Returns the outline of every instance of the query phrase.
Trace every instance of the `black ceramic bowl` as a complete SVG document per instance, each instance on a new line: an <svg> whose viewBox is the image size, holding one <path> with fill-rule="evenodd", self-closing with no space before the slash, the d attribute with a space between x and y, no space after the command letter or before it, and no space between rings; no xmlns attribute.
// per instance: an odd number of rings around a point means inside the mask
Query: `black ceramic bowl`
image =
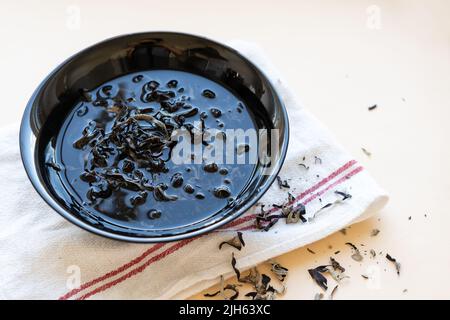
<svg viewBox="0 0 450 320"><path fill-rule="evenodd" d="M289 130L287 113L279 96L265 75L249 61L235 50L222 44L200 37L186 34L167 32L150 32L120 36L98 43L69 58L48 75L35 91L28 103L22 121L20 135L20 145L23 163L30 180L43 199L55 210L72 223L96 234L119 240L145 243L171 241L196 236L210 231L231 221L242 214L259 200L274 181L282 165L287 151ZM131 229L121 225L107 223L87 213L83 208L58 181L45 163L45 149L51 146L62 125L62 120L71 110L79 97L79 88L92 89L110 80L129 73L154 69L168 69L184 71L203 76L230 88L254 110L255 118L261 110L267 115L270 123L267 127L279 128L278 149L272 151L273 162L269 171L263 174L264 166L258 164L248 184L239 195L235 206L217 213L197 223L168 229Z"/></svg>

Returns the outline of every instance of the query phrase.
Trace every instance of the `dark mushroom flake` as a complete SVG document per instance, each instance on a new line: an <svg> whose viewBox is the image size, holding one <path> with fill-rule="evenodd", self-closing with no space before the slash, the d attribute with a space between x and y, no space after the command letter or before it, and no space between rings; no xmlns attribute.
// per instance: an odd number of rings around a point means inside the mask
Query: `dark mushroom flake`
<svg viewBox="0 0 450 320"><path fill-rule="evenodd" d="M177 200L177 196L175 195L168 195L165 190L167 189L167 186L163 184L160 184L156 186L154 190L154 198L158 201L173 201Z"/></svg>
<svg viewBox="0 0 450 320"><path fill-rule="evenodd" d="M396 269L397 275L400 275L400 271L401 267L400 263L394 258L388 254L386 254L386 259L393 263L394 263Z"/></svg>
<svg viewBox="0 0 450 320"><path fill-rule="evenodd" d="M218 171L219 169L217 164L215 163L211 163L207 164L203 167L204 171L211 173L214 173Z"/></svg>
<svg viewBox="0 0 450 320"><path fill-rule="evenodd" d="M322 289L326 291L328 287L327 284L327 280L324 274L328 273L335 281L339 283L343 278L349 278L344 274L345 270L334 258L330 257L330 265L322 265L317 267L313 269L309 269L308 271L310 275L314 280Z"/></svg>
<svg viewBox="0 0 450 320"><path fill-rule="evenodd" d="M334 258L330 257L331 266L332 266L334 270L337 270L343 273L345 272L345 268L342 267Z"/></svg>
<svg viewBox="0 0 450 320"><path fill-rule="evenodd" d="M222 113L220 109L216 108L211 108L210 111L213 116L213 117L218 118L222 115Z"/></svg>
<svg viewBox="0 0 450 320"><path fill-rule="evenodd" d="M300 163L299 166L301 166L305 168L307 170L309 170L309 166L307 166L303 163Z"/></svg>
<svg viewBox="0 0 450 320"><path fill-rule="evenodd" d="M344 201L348 199L352 198L352 195L348 194L350 193L347 193L340 191L335 191L335 194L342 196L342 199L340 200Z"/></svg>
<svg viewBox="0 0 450 320"><path fill-rule="evenodd" d="M89 110L88 106L84 105L83 105L77 110L76 114L78 117L82 117L86 115L87 114Z"/></svg>
<svg viewBox="0 0 450 320"><path fill-rule="evenodd" d="M371 236L373 237L377 236L380 232L380 230L378 229L373 229L371 232Z"/></svg>
<svg viewBox="0 0 450 320"><path fill-rule="evenodd" d="M195 196L195 198L201 200L205 199L205 195L204 194L199 192L199 194L198 192Z"/></svg>
<svg viewBox="0 0 450 320"><path fill-rule="evenodd" d="M245 245L245 243L243 239L243 236L242 232L237 232L237 235L231 239L227 241L225 241L219 244L219 249L222 249L223 245L227 244L228 245L233 247L237 249L237 250L241 250Z"/></svg>
<svg viewBox="0 0 450 320"><path fill-rule="evenodd" d="M149 210L147 214L148 218L154 220L152 219L157 219L161 217L161 211L154 209L150 209L152 210Z"/></svg>
<svg viewBox="0 0 450 320"><path fill-rule="evenodd" d="M358 262L361 262L363 259L363 257L360 252L358 248L353 244L349 242L345 243L345 244L351 247L353 251L353 254L351 256L352 259Z"/></svg>
<svg viewBox="0 0 450 320"><path fill-rule="evenodd" d="M264 274L260 274L257 268L251 268L246 276L242 276L240 272L236 266L236 260L233 253L232 258L231 264L237 278L240 283L246 283L251 285L254 291L251 292L245 295L253 300L273 300L279 294L283 294L285 289L281 291L277 290L271 284L270 286L271 279L268 275Z"/></svg>
<svg viewBox="0 0 450 320"><path fill-rule="evenodd" d="M333 289L330 294L330 300L333 300L338 288L338 285L336 285Z"/></svg>
<svg viewBox="0 0 450 320"><path fill-rule="evenodd" d="M300 203L294 204L295 199L292 194L288 193L288 199L286 203L280 206L274 204L274 207L281 208L281 214L270 214L264 210L264 206L261 206L261 213L256 216L255 220L257 229L267 231L271 229L280 219L285 219L287 224L302 222L306 222L307 221L305 217L306 213L306 209L304 205ZM265 222L266 224L262 223Z"/></svg>
<svg viewBox="0 0 450 320"><path fill-rule="evenodd" d="M178 81L176 80L171 80L167 83L167 87L170 88L176 88L178 84Z"/></svg>
<svg viewBox="0 0 450 320"><path fill-rule="evenodd" d="M271 270L277 277L279 281L283 282L287 276L289 270L278 263L274 261L271 261Z"/></svg>
<svg viewBox="0 0 450 320"><path fill-rule="evenodd" d="M223 175L227 175L228 174L228 170L225 168L223 168L219 170L219 174Z"/></svg>
<svg viewBox="0 0 450 320"><path fill-rule="evenodd" d="M204 297L214 297L218 295L222 295L220 296L225 300L234 300L238 298L239 294L239 290L237 289L239 285L233 284L229 284L225 285L224 282L223 276L221 276L221 278L220 285L221 289L213 293L208 293L204 294ZM231 291L233 292L231 296L226 296L226 291Z"/></svg>
<svg viewBox="0 0 450 320"><path fill-rule="evenodd" d="M231 265L235 273L238 280L239 281L241 282L241 275L239 270L236 266L237 261L236 260L233 252L232 255Z"/></svg>
<svg viewBox="0 0 450 320"><path fill-rule="evenodd" d="M228 187L224 186L221 186L214 188L213 193L215 197L222 199L230 197L231 193L230 189Z"/></svg>
<svg viewBox="0 0 450 320"><path fill-rule="evenodd" d="M174 188L178 188L182 186L184 181L183 176L181 173L176 173L172 176L171 180L171 184Z"/></svg>
<svg viewBox="0 0 450 320"><path fill-rule="evenodd" d="M239 292L237 288L239 286L231 284L227 284L223 289L223 290L216 291L215 293L208 293L204 294L204 297L214 297L228 290L230 290L234 293L229 297L225 296L225 294L222 295L225 301L226 300L234 300L238 298L239 294Z"/></svg>
<svg viewBox="0 0 450 320"><path fill-rule="evenodd" d="M287 182L287 180L282 180L281 177L278 176L276 177L278 185L280 189L284 188L288 188L289 190L290 186Z"/></svg>
<svg viewBox="0 0 450 320"><path fill-rule="evenodd" d="M148 195L147 192L143 191L144 192L141 192L137 195L132 197L130 200L132 206L139 206L144 204L146 200Z"/></svg>
<svg viewBox="0 0 450 320"><path fill-rule="evenodd" d="M319 266L313 269L309 269L308 272L312 278L316 283L318 285L325 291L328 289L327 282L327 281L326 277L322 274L328 272L328 270L327 266Z"/></svg>
<svg viewBox="0 0 450 320"><path fill-rule="evenodd" d="M366 156L371 157L372 153L365 148L363 146L361 149Z"/></svg>
<svg viewBox="0 0 450 320"><path fill-rule="evenodd" d="M311 221L313 220L321 213L326 209L338 204L339 204L348 199L350 199L353 197L349 194L344 192L339 191L335 191L335 194L340 196L343 198L338 199L333 202L328 203L323 206L317 211L316 211L312 217L307 220Z"/></svg>
<svg viewBox="0 0 450 320"><path fill-rule="evenodd" d="M296 204L298 205L292 206L284 206L282 209L283 214L285 215L286 223L287 224L297 223L300 221L304 222L308 221L303 217L306 213L306 209L304 205L300 203Z"/></svg>
<svg viewBox="0 0 450 320"><path fill-rule="evenodd" d="M183 189L186 193L191 194L193 194L195 191L194 187L192 185L188 184L186 184Z"/></svg>
<svg viewBox="0 0 450 320"><path fill-rule="evenodd" d="M143 77L143 75L137 75L133 77L132 80L134 83L138 83L138 82L142 81Z"/></svg>
<svg viewBox="0 0 450 320"><path fill-rule="evenodd" d="M204 91L203 89L202 95L207 98L212 99L213 99L217 96L216 95L212 90L206 89Z"/></svg>
<svg viewBox="0 0 450 320"><path fill-rule="evenodd" d="M80 179L85 182L89 183L93 183L98 181L97 177L95 173L86 171L87 172L84 172L80 175Z"/></svg>

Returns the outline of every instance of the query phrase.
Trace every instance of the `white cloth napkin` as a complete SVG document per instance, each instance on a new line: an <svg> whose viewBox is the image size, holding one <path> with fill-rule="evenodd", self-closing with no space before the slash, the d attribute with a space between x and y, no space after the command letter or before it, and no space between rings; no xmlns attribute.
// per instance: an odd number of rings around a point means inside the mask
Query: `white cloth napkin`
<svg viewBox="0 0 450 320"><path fill-rule="evenodd" d="M276 182L260 201L269 209L271 205L283 203L289 190L305 206L308 218L325 205L341 198L334 191L351 193L353 197L321 211L311 222L286 225L284 221L280 221L266 233L252 229L254 222L252 215L260 212L260 207L256 206L228 227L202 237L171 243L151 245L133 244L106 239L89 233L66 221L44 203L28 181L20 159L18 140L18 125L2 129L0 136L0 202L2 206L0 217L0 264L2 268L0 275L0 299L151 299L185 298L216 283L221 275L227 277L233 275L230 263L231 251L235 252L239 269L245 270L266 260L325 237L355 222L365 219L379 210L386 204L388 197L363 168L346 152L340 147L328 130L300 105L297 99L258 47L245 42L238 41L231 44L263 70L280 93L288 110L290 120L291 136L288 154L280 176L283 180L287 179L291 189L280 190ZM228 246L218 249L218 244L233 237L238 229L243 229L246 246L239 252Z"/></svg>

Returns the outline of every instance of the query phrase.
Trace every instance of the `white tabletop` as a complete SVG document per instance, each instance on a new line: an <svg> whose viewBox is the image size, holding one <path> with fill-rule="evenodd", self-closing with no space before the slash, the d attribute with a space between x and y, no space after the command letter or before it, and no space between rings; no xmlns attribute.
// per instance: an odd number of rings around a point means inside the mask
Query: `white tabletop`
<svg viewBox="0 0 450 320"><path fill-rule="evenodd" d="M238 38L255 42L262 46L306 105L368 169L376 179L391 195L391 202L378 216L352 227L345 236L339 232L308 247L317 253L312 255L303 247L277 259L290 269L285 299L310 299L320 290L310 279L307 269L328 262L328 257L338 250L342 251L337 257L351 278L342 282L335 298L379 299L386 298L450 298L450 278L446 273L450 268L450 211L448 198L450 194L450 28L450 1L423 1L408 0L286 1L239 0L217 1L130 1L120 5L89 1L4 1L0 3L1 75L0 126L19 121L27 101L36 86L56 65L75 52L102 39L125 33L153 30L170 30L194 33L225 40ZM349 241L384 254L376 259L365 258L361 264L350 259ZM383 256L388 252L402 263L400 278L395 273L394 267ZM378 236L372 238L369 233L375 228L382 230ZM364 280L360 274L373 274L373 281ZM373 154L369 157L360 150L362 146ZM374 111L368 111L368 106L378 105Z"/></svg>

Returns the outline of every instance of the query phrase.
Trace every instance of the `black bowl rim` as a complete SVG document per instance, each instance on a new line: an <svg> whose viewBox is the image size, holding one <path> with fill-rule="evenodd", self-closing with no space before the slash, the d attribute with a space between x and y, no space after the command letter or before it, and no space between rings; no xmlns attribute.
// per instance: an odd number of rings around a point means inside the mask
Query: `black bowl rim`
<svg viewBox="0 0 450 320"><path fill-rule="evenodd" d="M120 35L108 38L87 47L74 54L65 60L56 67L50 73L39 85L35 90L28 102L23 115L21 123L19 136L20 150L22 162L28 177L34 188L45 202L54 210L64 218L79 227L94 234L102 236L110 239L136 243L156 243L177 241L202 235L207 233L236 219L243 214L255 204L267 191L272 185L281 169L286 157L289 141L289 120L287 110L281 97L269 78L262 70L234 48L203 36L181 32L169 31L150 31L148 32L139 32ZM286 125L284 129L284 137L281 149L281 155L271 176L263 186L251 200L230 215L208 226L189 232L182 234L160 237L155 237L141 238L117 234L107 231L99 229L82 220L75 217L64 209L59 203L52 198L42 184L36 169L34 150L31 154L27 148L30 143L29 138L31 134L30 121L31 109L37 96L46 83L66 64L86 51L94 49L97 46L116 39L142 35L154 36L158 34L167 34L193 37L210 42L223 47L230 51L243 60L260 73L271 88L280 103L282 115ZM32 140L32 144L37 142Z"/></svg>

